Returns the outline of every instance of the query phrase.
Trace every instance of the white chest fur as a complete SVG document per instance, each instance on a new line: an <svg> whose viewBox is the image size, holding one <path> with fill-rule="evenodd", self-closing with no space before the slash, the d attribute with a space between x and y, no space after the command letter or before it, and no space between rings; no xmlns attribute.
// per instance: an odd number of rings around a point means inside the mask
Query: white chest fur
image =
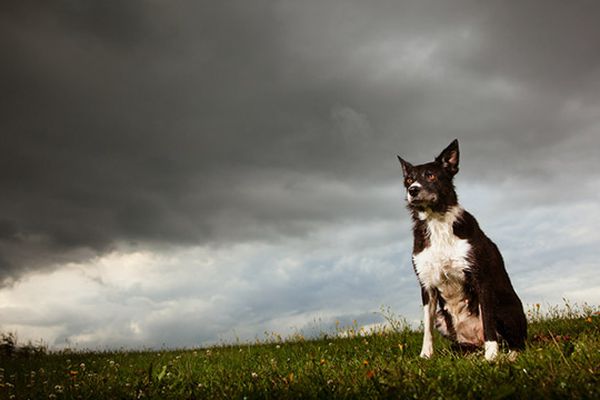
<svg viewBox="0 0 600 400"><path fill-rule="evenodd" d="M449 299L458 296L462 296L464 277L464 271L470 267L468 256L470 249L468 241L457 237L453 232L453 225L463 212L462 208L456 206L443 214L421 212L419 217L426 222L428 237L430 245L418 254L412 255L416 271L420 281L427 288L437 288L445 299Z"/></svg>
<svg viewBox="0 0 600 400"><path fill-rule="evenodd" d="M423 213L419 216L427 225L427 231L430 246L412 257L419 280L426 289L436 289L445 301L445 308L451 316L457 340L463 343L470 343L478 345L483 344L483 327L480 317L469 312L468 301L465 297L464 287L465 277L464 272L470 268L469 257L470 245L467 240L458 238L453 231L453 224L461 216L463 209L457 206L445 214Z"/></svg>

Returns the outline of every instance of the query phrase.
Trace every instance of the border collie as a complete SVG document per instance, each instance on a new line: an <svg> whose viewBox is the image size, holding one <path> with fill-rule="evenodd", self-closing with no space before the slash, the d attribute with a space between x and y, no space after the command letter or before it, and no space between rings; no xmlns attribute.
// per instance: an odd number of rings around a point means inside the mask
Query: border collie
<svg viewBox="0 0 600 400"><path fill-rule="evenodd" d="M433 325L445 336L454 341L456 346L466 350L484 346L486 360L494 360L498 354L500 341L505 340L510 349L523 349L528 331L521 301L514 290L504 266L502 257L496 245L483 233L474 217L459 205L452 178L458 173L459 155L458 141L454 140L433 162L414 166L398 156L403 170L407 207L412 215L414 239L412 262L421 287L422 300L424 308L424 335L420 357L429 358L433 353Z"/></svg>

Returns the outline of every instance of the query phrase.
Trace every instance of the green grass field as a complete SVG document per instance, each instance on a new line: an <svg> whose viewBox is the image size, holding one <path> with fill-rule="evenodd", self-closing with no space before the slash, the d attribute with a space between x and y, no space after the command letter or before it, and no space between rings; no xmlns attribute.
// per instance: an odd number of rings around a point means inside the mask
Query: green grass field
<svg viewBox="0 0 600 400"><path fill-rule="evenodd" d="M570 307L559 309L555 308L542 313L536 306L529 313L530 322L527 349L513 361L506 354L494 363L485 362L481 352L464 355L453 352L446 340L436 337L436 356L429 360L419 359L421 333L410 330L400 321L388 317L394 328L364 336L351 327L343 339L335 333L312 340L305 340L299 336L283 341L275 335L261 343L228 345L193 350L132 352L47 352L34 346L17 347L5 334L0 363L0 399L93 399L97 398L134 399L206 398L212 399L297 398L349 398L498 399L505 398L550 399L555 398L600 399L600 315L597 307Z"/></svg>

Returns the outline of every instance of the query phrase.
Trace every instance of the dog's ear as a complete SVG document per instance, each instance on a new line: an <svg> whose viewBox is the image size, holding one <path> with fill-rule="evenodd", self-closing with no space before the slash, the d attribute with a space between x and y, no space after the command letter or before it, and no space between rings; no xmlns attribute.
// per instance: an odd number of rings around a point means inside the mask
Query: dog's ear
<svg viewBox="0 0 600 400"><path fill-rule="evenodd" d="M397 157L401 164L404 177L405 177L410 173L414 166L404 160L398 155Z"/></svg>
<svg viewBox="0 0 600 400"><path fill-rule="evenodd" d="M442 164L443 168L447 171L453 176L458 172L459 158L459 149L458 140L454 139L447 148L443 150L441 154L437 157L436 157L435 161Z"/></svg>

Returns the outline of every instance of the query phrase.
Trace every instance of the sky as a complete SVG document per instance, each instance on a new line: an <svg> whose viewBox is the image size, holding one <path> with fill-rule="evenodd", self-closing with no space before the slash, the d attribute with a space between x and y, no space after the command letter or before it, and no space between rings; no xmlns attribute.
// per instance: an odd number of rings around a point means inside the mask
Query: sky
<svg viewBox="0 0 600 400"><path fill-rule="evenodd" d="M42 340L52 348L82 349L191 347L264 337L266 332L284 335L328 331L336 323L366 325L382 322L381 308L389 308L417 327L421 316L419 287L411 265L412 237L397 154L414 164L430 161L456 137L460 142L461 166L455 181L460 203L476 217L484 230L500 247L513 283L524 304L561 305L565 302L600 304L599 246L600 54L600 3L595 1L316 1L35 1L27 0L0 4L0 273L0 332L16 332L20 340Z"/></svg>

